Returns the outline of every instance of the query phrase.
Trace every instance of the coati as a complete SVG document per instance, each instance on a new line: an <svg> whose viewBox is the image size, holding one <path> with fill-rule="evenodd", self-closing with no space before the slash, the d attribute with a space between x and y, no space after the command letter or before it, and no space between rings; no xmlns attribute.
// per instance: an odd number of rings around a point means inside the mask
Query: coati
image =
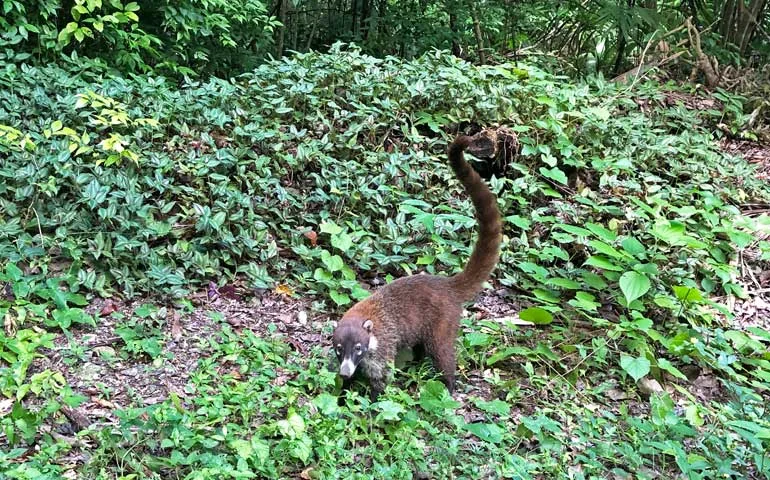
<svg viewBox="0 0 770 480"><path fill-rule="evenodd" d="M498 261L501 238L501 221L495 197L481 178L465 160L464 151L472 142L472 137L459 135L448 148L449 164L474 204L480 231L476 244L463 271L451 277L418 274L401 278L381 288L349 309L338 322L333 334L333 346L340 365L339 371L346 388L357 368L369 379L373 401L384 390L390 373L389 366L400 349L419 347L433 358L434 363L450 393L454 393L456 368L455 345L463 302L471 300L479 291Z"/></svg>

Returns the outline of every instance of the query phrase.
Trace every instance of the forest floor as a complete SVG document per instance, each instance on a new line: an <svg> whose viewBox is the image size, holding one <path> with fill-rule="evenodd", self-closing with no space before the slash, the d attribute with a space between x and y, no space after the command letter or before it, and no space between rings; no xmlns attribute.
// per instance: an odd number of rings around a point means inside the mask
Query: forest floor
<svg viewBox="0 0 770 480"><path fill-rule="evenodd" d="M64 73L56 106L35 104L38 80L32 77L3 112L30 135L39 151L14 150L8 164L29 170L29 179L9 175L4 197L39 203L0 226L0 249L17 259L0 270L0 302L4 318L0 349L0 477L36 480L65 479L382 478L576 478L758 478L769 473L770 385L770 228L770 145L731 138L742 125L741 103L646 85L596 93L533 69L459 68L453 58L434 64L385 62L365 57L309 55L295 68L276 61L239 85L216 82L183 88L116 81L110 94L121 101L114 116L137 118L123 138L142 162L105 166L90 156L72 157L44 126L77 132L82 149L112 137L92 126L103 119L100 107L72 108L93 85L71 83ZM468 254L473 222L470 203L452 179L443 154L454 117L471 122L468 111L488 120L483 126L513 132L491 181L505 218L505 247L490 286L465 308L458 340L458 389L451 397L428 362L398 361L394 381L377 402L370 402L364 381L342 396L330 345L333 323L343 308L383 283L383 276L455 270ZM145 292L130 299L101 297L120 290ZM27 168L37 153L48 170ZM329 77L346 83L346 89L328 89ZM163 131L142 122L160 116ZM16 112L39 109L35 122Z"/></svg>
<svg viewBox="0 0 770 480"><path fill-rule="evenodd" d="M185 387L199 360L208 356L206 339L213 338L225 322L237 332L247 329L262 337L280 338L301 355L307 355L313 347L322 346L328 353L330 336L328 326L333 317L326 314L312 314L309 300L269 291L246 292L240 287L226 286L220 289L212 284L207 290L198 292L189 298L195 309L191 312L168 311L164 333L163 354L154 362L141 355L122 358L118 353L124 340L115 333L116 322L113 311L128 316L139 306L153 300L149 299L135 299L129 302L98 299L88 307L89 313L99 315L100 320L95 328L84 327L73 331L71 340L61 334L56 341L57 347L49 351L34 367L38 372L52 367L63 372L68 384L91 400L79 408L78 416L83 424L98 423L108 424L116 421L113 412L131 406L145 406L163 402L172 392L183 398L187 395ZM758 271L747 266L742 256L737 260L743 277L739 279L748 294L744 299L732 297L723 299L734 314L733 328L744 329L752 326L770 330L770 270ZM473 320L490 319L516 319L518 307L510 303L505 287L484 291L466 312ZM770 182L770 146L742 140L723 140L722 147L729 153L742 155L749 161L759 165L758 177ZM466 392L490 399L484 380L485 371L471 370L460 373ZM697 397L705 401L718 395L719 388L715 377L701 375L693 385ZM770 212L770 205L749 205L744 213L751 215ZM84 353L76 360L65 361L64 353L69 355L74 345ZM478 415L471 404L466 416ZM108 401L102 394L105 390L110 392Z"/></svg>

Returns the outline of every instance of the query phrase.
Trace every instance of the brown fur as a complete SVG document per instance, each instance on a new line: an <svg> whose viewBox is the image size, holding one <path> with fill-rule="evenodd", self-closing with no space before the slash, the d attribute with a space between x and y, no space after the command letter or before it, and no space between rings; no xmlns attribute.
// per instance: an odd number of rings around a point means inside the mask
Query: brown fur
<svg viewBox="0 0 770 480"><path fill-rule="evenodd" d="M421 346L433 358L435 366L442 374L443 380L450 392L454 391L456 366L455 345L463 303L476 295L497 263L501 238L501 223L495 197L484 182L465 160L463 152L471 142L471 137L459 136L449 147L449 164L471 198L475 208L480 231L475 247L463 271L452 277L417 275L401 278L381 288L369 297L356 304L345 313L335 329L333 343L339 360L351 359L346 368L340 368L349 377L358 366L369 379L374 399L384 390L389 376L389 366L400 349Z"/></svg>

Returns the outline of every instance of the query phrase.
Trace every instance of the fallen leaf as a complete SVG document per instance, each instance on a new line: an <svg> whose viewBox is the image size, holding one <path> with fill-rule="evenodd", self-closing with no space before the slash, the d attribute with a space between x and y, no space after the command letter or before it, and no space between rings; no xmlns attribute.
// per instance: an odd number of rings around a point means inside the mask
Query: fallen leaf
<svg viewBox="0 0 770 480"><path fill-rule="evenodd" d="M311 244L313 247L317 246L317 233L313 230L312 229L304 233L304 236L309 239Z"/></svg>
<svg viewBox="0 0 770 480"><path fill-rule="evenodd" d="M208 299L211 300L215 300L219 297L219 293L216 282L210 281L209 282L207 290Z"/></svg>
<svg viewBox="0 0 770 480"><path fill-rule="evenodd" d="M13 287L11 283L9 282L5 282L4 284L3 282L2 295L3 299L8 301L12 301L15 299L15 295L13 291Z"/></svg>
<svg viewBox="0 0 770 480"><path fill-rule="evenodd" d="M638 382L638 386L642 394L648 396L654 393L661 393L664 391L662 387L658 381L647 377L642 377Z"/></svg>
<svg viewBox="0 0 770 480"><path fill-rule="evenodd" d="M5 314L4 319L4 326L6 333L8 337L14 337L16 330L16 322L13 316L10 311Z"/></svg>
<svg viewBox="0 0 770 480"><path fill-rule="evenodd" d="M0 399L0 418L2 418L9 414L11 412L12 408L14 402L13 399L7 398L5 399Z"/></svg>
<svg viewBox="0 0 770 480"><path fill-rule="evenodd" d="M300 478L303 480L310 480L312 479L311 474L313 472L314 468L312 467L308 467L300 473Z"/></svg>
<svg viewBox="0 0 770 480"><path fill-rule="evenodd" d="M615 388L611 388L604 392L607 396L607 397L614 401L626 400L631 396L626 392Z"/></svg>
<svg viewBox="0 0 770 480"><path fill-rule="evenodd" d="M113 313L118 311L118 307L117 303L112 300L107 300L103 306L99 313L100 316L107 316Z"/></svg>
<svg viewBox="0 0 770 480"><path fill-rule="evenodd" d="M286 340L288 344L292 346L294 350L301 353L305 353L306 349L305 347L306 347L303 343L296 339L291 337L287 337Z"/></svg>
<svg viewBox="0 0 770 480"><path fill-rule="evenodd" d="M171 334L173 339L178 340L182 335L182 328L180 320L180 316L178 312L174 309L170 310L171 320Z"/></svg>
<svg viewBox="0 0 770 480"><path fill-rule="evenodd" d="M275 289L275 293L288 296L292 296L294 294L294 290L289 286L285 284L279 284Z"/></svg>
<svg viewBox="0 0 770 480"><path fill-rule="evenodd" d="M218 289L218 293L223 297L235 300L240 300L240 295L238 294L234 285L228 285L223 286Z"/></svg>
<svg viewBox="0 0 770 480"><path fill-rule="evenodd" d="M236 328L239 328L243 326L245 322L244 321L242 317L238 316L235 317L231 316L227 316L225 320L227 321L227 323Z"/></svg>
<svg viewBox="0 0 770 480"><path fill-rule="evenodd" d="M108 409L113 410L119 409L118 408L118 406L108 400L103 399L98 397L91 397L91 401L96 404Z"/></svg>

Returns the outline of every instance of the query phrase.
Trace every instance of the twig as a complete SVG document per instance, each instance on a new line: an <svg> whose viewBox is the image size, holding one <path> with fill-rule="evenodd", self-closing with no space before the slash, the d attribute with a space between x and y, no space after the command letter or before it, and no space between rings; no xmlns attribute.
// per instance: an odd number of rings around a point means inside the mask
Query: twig
<svg viewBox="0 0 770 480"><path fill-rule="evenodd" d="M112 345L122 340L122 338L118 336L114 336L112 337L107 337L103 339L87 343L86 346L90 348L93 348Z"/></svg>

